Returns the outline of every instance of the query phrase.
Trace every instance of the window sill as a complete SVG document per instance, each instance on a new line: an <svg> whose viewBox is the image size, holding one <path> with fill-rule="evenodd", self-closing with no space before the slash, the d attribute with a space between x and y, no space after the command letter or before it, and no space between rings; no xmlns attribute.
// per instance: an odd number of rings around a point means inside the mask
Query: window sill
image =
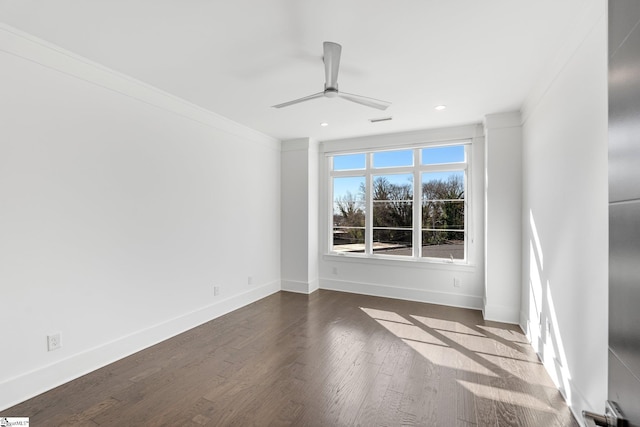
<svg viewBox="0 0 640 427"><path fill-rule="evenodd" d="M384 265L396 267L401 267L425 269L464 271L472 272L476 270L476 264L471 264L466 262L430 259L418 259L411 257L403 258L390 256L376 255L359 255L339 253L327 253L323 255L323 261L338 262L359 263L373 265Z"/></svg>

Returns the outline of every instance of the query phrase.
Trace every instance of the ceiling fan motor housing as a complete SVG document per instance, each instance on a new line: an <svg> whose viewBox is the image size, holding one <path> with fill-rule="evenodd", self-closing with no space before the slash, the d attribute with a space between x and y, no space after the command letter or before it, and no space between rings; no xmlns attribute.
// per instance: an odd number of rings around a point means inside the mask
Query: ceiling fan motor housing
<svg viewBox="0 0 640 427"><path fill-rule="evenodd" d="M324 96L329 98L333 98L338 97L338 90L337 86L335 87L326 87L326 85L325 84Z"/></svg>

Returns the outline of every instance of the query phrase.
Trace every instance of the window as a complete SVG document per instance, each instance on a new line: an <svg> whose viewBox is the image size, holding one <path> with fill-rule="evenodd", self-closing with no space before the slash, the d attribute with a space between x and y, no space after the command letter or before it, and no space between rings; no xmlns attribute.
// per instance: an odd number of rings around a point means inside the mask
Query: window
<svg viewBox="0 0 640 427"><path fill-rule="evenodd" d="M453 145L433 146L418 148L330 155L328 157L331 200L331 229L329 247L330 252L360 256L384 256L402 259L421 259L444 260L457 262L466 261L468 201L465 196L467 192L468 143L458 143Z"/></svg>

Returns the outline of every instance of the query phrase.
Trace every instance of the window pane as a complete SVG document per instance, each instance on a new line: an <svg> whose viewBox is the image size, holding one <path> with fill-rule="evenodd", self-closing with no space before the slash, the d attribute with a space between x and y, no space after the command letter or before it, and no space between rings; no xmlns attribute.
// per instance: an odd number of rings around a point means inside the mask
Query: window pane
<svg viewBox="0 0 640 427"><path fill-rule="evenodd" d="M373 227L380 227L412 228L413 208L413 201L381 201L373 200Z"/></svg>
<svg viewBox="0 0 640 427"><path fill-rule="evenodd" d="M365 189L365 176L357 176L355 177L339 177L333 178L333 194L334 204L339 201L341 202L353 204L364 207Z"/></svg>
<svg viewBox="0 0 640 427"><path fill-rule="evenodd" d="M359 228L349 227L340 227L334 226L333 231L333 251L338 252L363 253L365 249L365 241L364 237L365 231L364 227Z"/></svg>
<svg viewBox="0 0 640 427"><path fill-rule="evenodd" d="M364 199L365 177L342 177L340 178L333 178L333 193L334 197L333 206L333 222L332 233L333 251L342 252L364 252L365 214L365 204Z"/></svg>
<svg viewBox="0 0 640 427"><path fill-rule="evenodd" d="M451 200L464 199L465 190L464 187L464 171L449 171L445 172L422 173L422 196L423 202L426 200Z"/></svg>
<svg viewBox="0 0 640 427"><path fill-rule="evenodd" d="M413 174L389 174L387 175L383 175L373 176L373 200L413 200Z"/></svg>
<svg viewBox="0 0 640 427"><path fill-rule="evenodd" d="M443 201L425 200L422 204L422 225L423 229L427 229L436 230L441 229L460 230L464 230L464 200L450 201Z"/></svg>
<svg viewBox="0 0 640 427"><path fill-rule="evenodd" d="M394 175L373 176L373 187L372 191L373 197L373 227L407 227L412 228L413 206L413 176L410 174L394 174Z"/></svg>
<svg viewBox="0 0 640 427"><path fill-rule="evenodd" d="M361 154L341 155L333 156L333 170L350 170L365 169L365 154L363 153Z"/></svg>
<svg viewBox="0 0 640 427"><path fill-rule="evenodd" d="M372 199L373 209L373 253L382 253L391 255L412 256L413 193L413 174L390 174L373 177Z"/></svg>
<svg viewBox="0 0 640 427"><path fill-rule="evenodd" d="M464 171L453 171L451 172L423 173L421 178L422 188L422 257L453 259L464 259L465 219L465 206Z"/></svg>
<svg viewBox="0 0 640 427"><path fill-rule="evenodd" d="M429 148L422 149L422 156L421 164L426 165L441 164L461 162L465 162L465 152L464 145L454 145L450 146Z"/></svg>
<svg viewBox="0 0 640 427"><path fill-rule="evenodd" d="M444 231L422 230L422 257L441 258L457 260L464 260L464 245L465 233L462 231Z"/></svg>
<svg viewBox="0 0 640 427"><path fill-rule="evenodd" d="M412 233L411 229L373 228L373 249L374 253L379 254L405 256L412 256Z"/></svg>
<svg viewBox="0 0 640 427"><path fill-rule="evenodd" d="M390 167L409 166L413 166L413 150L402 150L398 151L391 151L377 152L373 154L373 167L376 168Z"/></svg>

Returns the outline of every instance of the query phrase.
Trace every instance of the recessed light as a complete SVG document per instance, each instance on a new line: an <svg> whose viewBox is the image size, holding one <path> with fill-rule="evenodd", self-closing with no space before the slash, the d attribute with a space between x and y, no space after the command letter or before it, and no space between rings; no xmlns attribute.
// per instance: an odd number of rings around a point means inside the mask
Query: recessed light
<svg viewBox="0 0 640 427"><path fill-rule="evenodd" d="M324 122L320 123L320 126L325 127L329 125L327 122Z"/></svg>
<svg viewBox="0 0 640 427"><path fill-rule="evenodd" d="M441 111L447 108L445 105L438 105L434 107L435 109L436 110Z"/></svg>

